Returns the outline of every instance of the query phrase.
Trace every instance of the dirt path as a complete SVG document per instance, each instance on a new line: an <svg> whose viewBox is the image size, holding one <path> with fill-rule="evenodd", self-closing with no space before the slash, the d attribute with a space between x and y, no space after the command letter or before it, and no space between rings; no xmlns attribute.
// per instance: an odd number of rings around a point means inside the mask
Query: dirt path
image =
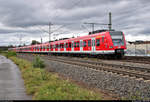
<svg viewBox="0 0 150 102"><path fill-rule="evenodd" d="M10 60L5 57L0 55L0 99L3 100L30 100L33 98L30 96L26 95L24 86L24 82L22 78L21 79L21 74L18 67Z"/></svg>

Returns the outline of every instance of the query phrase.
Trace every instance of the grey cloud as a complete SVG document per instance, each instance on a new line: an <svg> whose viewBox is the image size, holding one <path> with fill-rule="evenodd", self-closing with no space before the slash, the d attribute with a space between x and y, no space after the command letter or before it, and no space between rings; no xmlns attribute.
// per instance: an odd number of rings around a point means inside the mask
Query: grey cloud
<svg viewBox="0 0 150 102"><path fill-rule="evenodd" d="M1 0L0 3L0 14L2 19L0 20L4 25L14 27L28 27L38 25L48 25L45 22L46 20L42 18L40 18L42 14L42 16L44 15L37 11L40 11L40 4L39 4L34 0L33 1L29 0L12 0L14 1L6 0Z"/></svg>
<svg viewBox="0 0 150 102"><path fill-rule="evenodd" d="M40 32L42 30L22 30L8 29L0 29L0 35L3 34L10 34L19 33L23 33L36 34Z"/></svg>
<svg viewBox="0 0 150 102"><path fill-rule="evenodd" d="M91 7L98 6L99 4L99 6L103 5L114 4L117 2L120 2L120 0L55 0L57 3L54 4L54 6L56 9L60 9L69 10L67 9L71 10L70 9L80 8Z"/></svg>
<svg viewBox="0 0 150 102"><path fill-rule="evenodd" d="M30 35L35 36L35 34L39 35L42 33L40 29L38 30L30 30L29 28L33 26L37 27L38 26L48 26L48 22L51 21L56 25L69 25L64 27L66 29L73 33L74 31L78 31L83 30L81 26L83 22L93 22L108 23L108 12L112 12L113 29L122 30L134 36L136 34L146 35L150 35L149 33L150 31L148 26L150 25L149 20L150 15L149 11L150 9L149 4L150 6L150 1L148 0L37 0L0 0L0 24L1 24L6 27L10 27L13 29L0 29L0 35L5 34L20 33L24 33ZM19 27L25 29L23 30L16 29ZM96 26L96 30L100 28L100 26ZM87 27L88 29L92 29L88 26Z"/></svg>

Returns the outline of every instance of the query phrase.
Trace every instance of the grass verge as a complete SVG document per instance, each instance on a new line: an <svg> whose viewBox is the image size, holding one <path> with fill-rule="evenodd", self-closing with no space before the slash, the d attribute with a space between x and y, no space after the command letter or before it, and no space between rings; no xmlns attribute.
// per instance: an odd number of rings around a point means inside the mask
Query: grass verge
<svg viewBox="0 0 150 102"><path fill-rule="evenodd" d="M0 51L0 54L7 57L7 58L18 55L15 53L17 52L11 51Z"/></svg>
<svg viewBox="0 0 150 102"><path fill-rule="evenodd" d="M56 73L51 73L44 70L46 69L40 68L33 68L33 67L32 63L26 60L20 59L16 57L10 57L10 59L14 61L19 67L22 73L22 77L23 77L27 93L31 95L33 95L33 100L101 100L101 97L99 93L96 93L87 89L81 87L75 84L68 81L69 80L64 80L60 78L59 77Z"/></svg>

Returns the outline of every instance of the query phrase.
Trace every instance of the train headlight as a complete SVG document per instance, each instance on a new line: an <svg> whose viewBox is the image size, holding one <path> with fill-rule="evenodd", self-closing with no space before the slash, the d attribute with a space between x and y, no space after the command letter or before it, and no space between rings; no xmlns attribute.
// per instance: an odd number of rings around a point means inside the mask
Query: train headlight
<svg viewBox="0 0 150 102"><path fill-rule="evenodd" d="M113 48L113 46L109 46L109 48Z"/></svg>

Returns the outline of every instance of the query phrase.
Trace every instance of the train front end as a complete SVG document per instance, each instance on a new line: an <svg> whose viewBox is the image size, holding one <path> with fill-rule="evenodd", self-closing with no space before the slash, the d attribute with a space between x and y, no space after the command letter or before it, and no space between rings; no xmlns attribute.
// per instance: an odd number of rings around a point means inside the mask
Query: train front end
<svg viewBox="0 0 150 102"><path fill-rule="evenodd" d="M110 33L111 43L110 42L111 46L115 51L115 56L118 58L122 58L126 52L126 42L125 37L123 33L124 32L118 31L111 31L110 30L109 35Z"/></svg>

